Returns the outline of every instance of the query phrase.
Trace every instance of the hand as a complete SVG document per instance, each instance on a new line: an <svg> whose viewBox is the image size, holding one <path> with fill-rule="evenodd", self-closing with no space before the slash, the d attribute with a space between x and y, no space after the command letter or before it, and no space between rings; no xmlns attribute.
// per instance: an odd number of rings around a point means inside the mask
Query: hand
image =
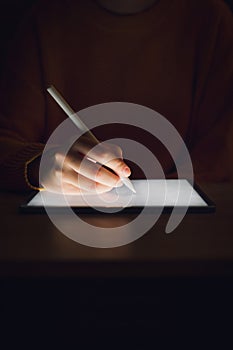
<svg viewBox="0 0 233 350"><path fill-rule="evenodd" d="M41 185L47 190L52 192L61 193L62 191L67 194L92 193L101 193L109 191L114 187L122 186L120 176L128 177L131 173L130 169L124 162L122 158L122 151L120 147L106 142L97 144L84 135L79 140L74 143L66 156L64 154L61 147L54 148L53 151L49 151L47 155L45 153L46 165L41 173ZM99 163L91 161L94 160ZM101 166L100 164L104 165L105 167ZM105 168L108 166L109 170Z"/></svg>

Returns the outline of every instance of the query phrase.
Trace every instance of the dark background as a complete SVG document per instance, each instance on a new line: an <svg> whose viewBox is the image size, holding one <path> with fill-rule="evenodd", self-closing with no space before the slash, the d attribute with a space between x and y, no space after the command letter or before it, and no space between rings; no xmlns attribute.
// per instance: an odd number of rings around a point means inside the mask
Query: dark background
<svg viewBox="0 0 233 350"><path fill-rule="evenodd" d="M215 321L216 317L224 322L225 331L230 334L232 330L226 326L227 322L225 310L230 310L229 302L232 298L232 284L215 278L204 281L200 279L184 281L172 280L161 283L163 287L158 290L158 284L154 285L152 281L144 281L140 286L134 281L119 280L115 282L108 280L108 282L95 280L90 286L88 281L50 281L37 280L27 281L7 281L5 289L1 284L1 299L3 305L5 300L11 300L11 307L6 303L5 312L0 308L4 315L4 323L10 330L12 326L12 314L14 314L14 325L20 326L23 314L27 311L28 324L32 324L30 331L36 327L32 315L37 314L39 324L47 327L50 334L52 325L58 326L62 315L63 322L60 327L75 319L73 326L77 333L77 323L90 328L92 323L99 322L102 327L115 330L120 323L126 329L125 324L132 323L137 319L136 332L144 326L153 335L153 331L148 325L152 324L151 320L157 315L163 325L164 339L166 339L166 324L173 326L176 334L179 330L182 334L201 326L204 334L207 328L216 333ZM7 48L20 22L26 13L38 0L5 0L0 2L0 45L1 49L0 62L1 69ZM155 292L166 301L166 308L159 307L157 302L154 298ZM204 306L207 317L200 317L199 312ZM224 0L229 6L233 11L233 0ZM141 299L144 290L150 291L146 298ZM81 300L75 310L73 303L75 299ZM124 295L120 295L122 285L126 286ZM193 321L191 325L187 321L192 313ZM93 302L92 289L95 285L95 297ZM94 305L95 299L99 301L95 310ZM137 344L144 348L144 337L142 344ZM173 294L172 299L169 294L170 290ZM47 283L49 288L42 288ZM118 315L116 321L112 317ZM223 296L223 290L228 292ZM19 298L14 298L16 292ZM183 309L178 308L182 303ZM44 314L45 308L49 313ZM188 340L192 343L195 339ZM20 297L21 303L17 303ZM203 300L209 300L207 304ZM192 304L189 299L193 299ZM186 323L187 328L183 328ZM45 304L46 308L41 306ZM124 308L124 314L121 313ZM1 316L0 321L3 321Z"/></svg>
<svg viewBox="0 0 233 350"><path fill-rule="evenodd" d="M19 24L29 9L36 3L41 0L0 0L0 48L1 53L0 58L0 72L4 62L5 54L10 41L16 32ZM233 12L233 0L221 0L226 2Z"/></svg>
<svg viewBox="0 0 233 350"><path fill-rule="evenodd" d="M2 0L0 3L0 43L1 47L0 64L1 64L4 56L4 52L10 39L16 31L18 25L20 21L23 17L27 11L33 5L40 0ZM233 0L221 0L226 2L233 12Z"/></svg>

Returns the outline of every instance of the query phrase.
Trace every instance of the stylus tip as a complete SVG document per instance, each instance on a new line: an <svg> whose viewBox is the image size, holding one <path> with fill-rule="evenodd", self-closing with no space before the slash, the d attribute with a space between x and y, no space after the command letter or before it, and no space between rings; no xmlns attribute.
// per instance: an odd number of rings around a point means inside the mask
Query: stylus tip
<svg viewBox="0 0 233 350"><path fill-rule="evenodd" d="M136 191L131 181L126 177L122 177L121 179L125 186L129 188L133 193L136 193Z"/></svg>

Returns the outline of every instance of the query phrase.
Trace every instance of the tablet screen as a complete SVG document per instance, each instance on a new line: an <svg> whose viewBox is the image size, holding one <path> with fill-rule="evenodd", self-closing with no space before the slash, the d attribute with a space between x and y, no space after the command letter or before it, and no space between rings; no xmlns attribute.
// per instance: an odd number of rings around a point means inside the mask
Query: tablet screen
<svg viewBox="0 0 233 350"><path fill-rule="evenodd" d="M45 206L58 208L66 206L83 208L86 207L96 207L117 208L121 207L125 208L130 207L181 207L185 206L198 207L208 207L208 204L205 198L185 179L179 180L158 180L151 179L149 180L131 180L136 190L136 194L132 193L128 188L124 186L114 189L109 192L97 195L67 195L57 194L45 191L39 192L27 203L27 207L40 207Z"/></svg>

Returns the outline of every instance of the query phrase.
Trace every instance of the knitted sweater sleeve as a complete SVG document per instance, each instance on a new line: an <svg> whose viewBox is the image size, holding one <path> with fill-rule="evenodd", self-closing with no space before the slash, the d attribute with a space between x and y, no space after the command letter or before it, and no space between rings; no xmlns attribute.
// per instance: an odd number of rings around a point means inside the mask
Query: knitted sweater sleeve
<svg viewBox="0 0 233 350"><path fill-rule="evenodd" d="M45 100L43 94L43 81L40 57L39 39L36 21L31 19L21 28L16 40L12 43L10 52L7 57L7 61L1 76L0 91L0 147L1 151L0 164L0 188L4 190L26 190L30 189L26 175L26 169L28 162L43 152L44 144L43 135L45 124Z"/></svg>

